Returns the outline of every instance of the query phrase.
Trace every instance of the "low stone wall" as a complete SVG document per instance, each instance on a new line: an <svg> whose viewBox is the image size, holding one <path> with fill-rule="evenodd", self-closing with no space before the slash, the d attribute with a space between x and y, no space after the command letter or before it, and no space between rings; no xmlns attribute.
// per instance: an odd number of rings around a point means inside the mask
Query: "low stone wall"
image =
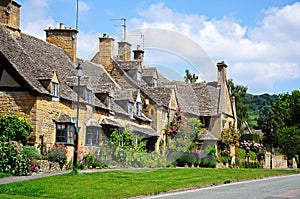
<svg viewBox="0 0 300 199"><path fill-rule="evenodd" d="M272 162L272 169L287 169L288 167L288 163L286 159L282 156L271 155L270 152L267 152L265 155L265 160L263 166L263 168L271 168L271 160Z"/></svg>
<svg viewBox="0 0 300 199"><path fill-rule="evenodd" d="M65 171L66 169L66 165L65 165L61 168L59 164L60 163L54 163L47 160L38 160L36 161L35 162L35 172L38 173L42 172L43 173L57 172L61 171Z"/></svg>

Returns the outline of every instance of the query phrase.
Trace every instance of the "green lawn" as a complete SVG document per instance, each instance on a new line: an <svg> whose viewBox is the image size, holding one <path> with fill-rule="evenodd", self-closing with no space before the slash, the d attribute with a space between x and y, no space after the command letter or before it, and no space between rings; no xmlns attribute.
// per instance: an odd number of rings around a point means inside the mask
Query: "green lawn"
<svg viewBox="0 0 300 199"><path fill-rule="evenodd" d="M278 175L296 174L295 170L274 170L252 169L211 169L197 168L179 169L172 168L168 169L158 169L136 170L111 171L105 172L90 173L75 175L67 174L43 178L8 184L0 185L0 198L68 198L72 199L93 198L124 198L142 195L155 194L177 189L197 187L211 185L227 183L249 179L255 179Z"/></svg>

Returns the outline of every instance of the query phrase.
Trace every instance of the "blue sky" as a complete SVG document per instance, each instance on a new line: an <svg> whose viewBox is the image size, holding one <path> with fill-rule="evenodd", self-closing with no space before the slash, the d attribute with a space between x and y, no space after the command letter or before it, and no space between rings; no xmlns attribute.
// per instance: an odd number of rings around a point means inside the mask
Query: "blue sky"
<svg viewBox="0 0 300 199"><path fill-rule="evenodd" d="M78 57L88 59L98 50L98 37L105 33L118 38L122 32L122 27L114 25L121 25L122 21L111 21L110 19L126 18L128 41L133 44L133 49L138 44L142 44L141 38L133 35L144 34L145 57L144 61L146 65L156 65L162 73L170 78L182 79L184 70L188 69L197 74L205 81L213 81L216 77L216 63L223 60L228 64L228 78L232 79L237 83L248 87L248 92L255 94L268 93L286 93L299 88L300 82L300 2L288 0L254 0L248 1L224 0L220 1L212 0L208 1L198 0L181 1L177 0L124 1L114 0L109 1L89 0L79 0L79 18ZM76 0L17 0L21 5L21 28L23 32L45 40L45 34L43 30L49 27L58 27L61 21L68 27L75 27L76 5Z"/></svg>

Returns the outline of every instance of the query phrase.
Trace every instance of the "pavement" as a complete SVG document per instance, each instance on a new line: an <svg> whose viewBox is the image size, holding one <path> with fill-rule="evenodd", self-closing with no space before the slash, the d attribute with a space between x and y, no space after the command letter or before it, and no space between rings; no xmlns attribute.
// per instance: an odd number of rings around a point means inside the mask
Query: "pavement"
<svg viewBox="0 0 300 199"><path fill-rule="evenodd" d="M33 173L32 175L28 176L14 176L2 178L0 178L0 184L6 184L10 183L17 182L34 179L46 177L71 173L71 170L67 171L58 172L44 173ZM87 170L80 170L77 172L81 173L85 173L100 172L104 172L109 171L116 170L118 169L91 169Z"/></svg>

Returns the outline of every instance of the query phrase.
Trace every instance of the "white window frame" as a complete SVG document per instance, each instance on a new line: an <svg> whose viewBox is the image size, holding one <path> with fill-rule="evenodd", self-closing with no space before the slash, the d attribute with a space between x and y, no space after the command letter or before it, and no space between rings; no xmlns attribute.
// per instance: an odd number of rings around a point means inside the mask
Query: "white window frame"
<svg viewBox="0 0 300 199"><path fill-rule="evenodd" d="M137 116L141 116L142 112L142 103L141 102L137 102L136 105L137 112L136 110L136 112Z"/></svg>
<svg viewBox="0 0 300 199"><path fill-rule="evenodd" d="M92 104L93 100L93 94L91 90L88 89L86 90L87 94L87 102L90 104Z"/></svg>
<svg viewBox="0 0 300 199"><path fill-rule="evenodd" d="M133 118L133 104L134 103L130 102L128 104L128 112L130 116L130 118Z"/></svg>
<svg viewBox="0 0 300 199"><path fill-rule="evenodd" d="M59 96L58 93L58 83L54 82L52 82L52 92L51 92L53 96L58 97Z"/></svg>

